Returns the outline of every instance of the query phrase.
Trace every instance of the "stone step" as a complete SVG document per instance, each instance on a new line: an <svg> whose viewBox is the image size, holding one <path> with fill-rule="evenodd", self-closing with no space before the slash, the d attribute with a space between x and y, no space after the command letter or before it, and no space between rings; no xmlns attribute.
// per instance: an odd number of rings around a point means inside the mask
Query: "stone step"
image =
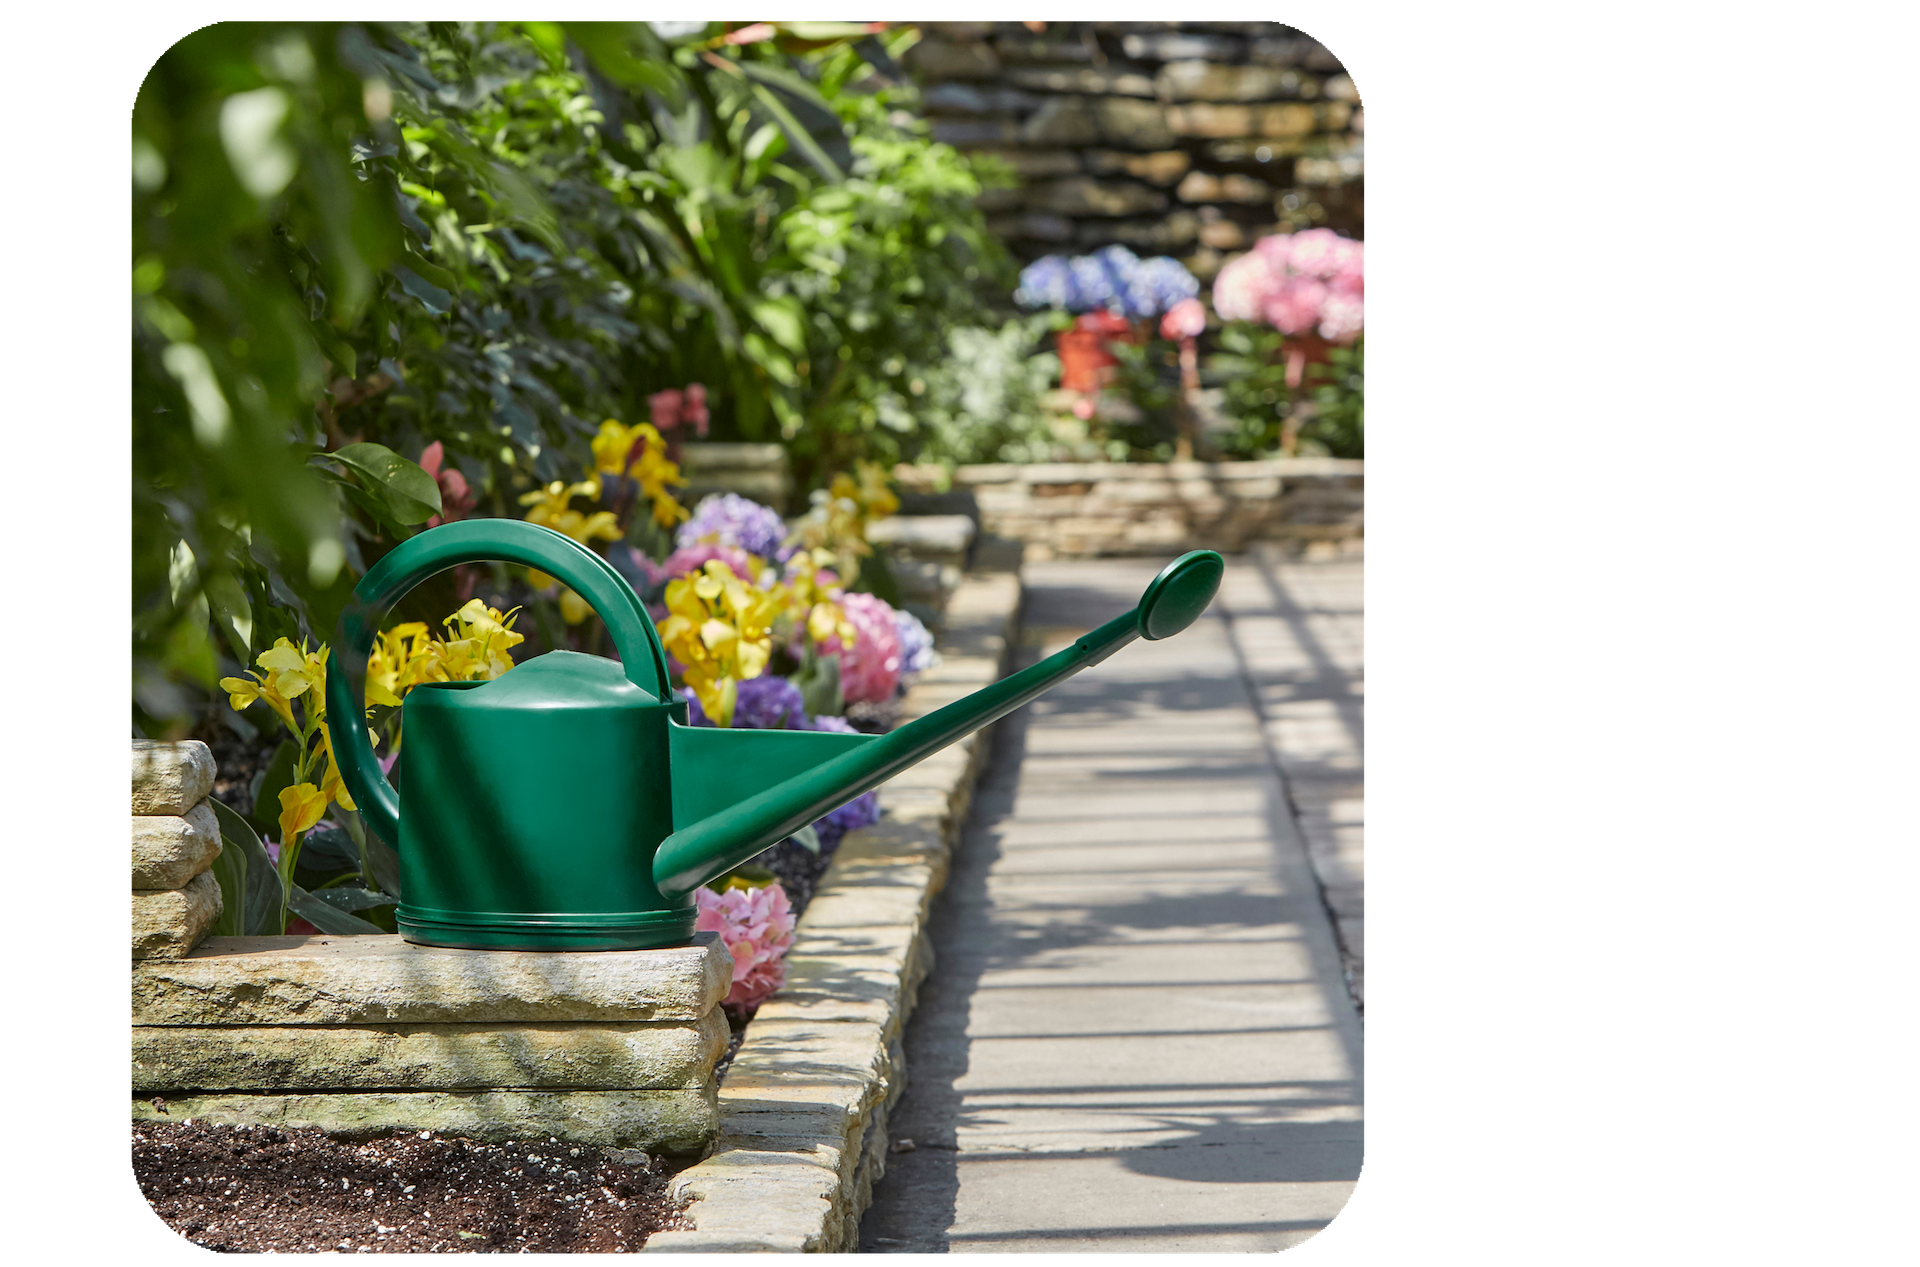
<svg viewBox="0 0 1920 1267"><path fill-rule="evenodd" d="M697 1089L709 1083L730 1035L724 1014L717 1008L698 1021L600 1024L408 1025L344 1028L304 1026L262 1027L134 1027L132 1084L135 1094L188 1092L496 1089L500 1088Z"/></svg>
<svg viewBox="0 0 1920 1267"><path fill-rule="evenodd" d="M210 938L186 958L143 960L133 970L133 1023L138 1026L240 1026L585 1022L697 1021L711 1013L731 985L732 959L714 933L698 933L689 947L599 952L508 952L414 946L395 935ZM136 894L136 948L140 924Z"/></svg>

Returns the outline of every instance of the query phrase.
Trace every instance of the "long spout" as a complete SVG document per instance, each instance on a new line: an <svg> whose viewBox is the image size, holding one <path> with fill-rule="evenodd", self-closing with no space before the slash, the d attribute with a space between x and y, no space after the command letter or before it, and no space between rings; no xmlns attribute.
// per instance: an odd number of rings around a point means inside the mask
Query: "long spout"
<svg viewBox="0 0 1920 1267"><path fill-rule="evenodd" d="M1162 639L1186 629L1210 604L1224 574L1224 560L1214 551L1193 551L1174 560L1153 579L1135 610L1106 623L1060 653L671 834L659 847L654 860L655 883L664 894L680 895L733 868L802 827L974 731L987 726L1080 671L1098 663L1137 638Z"/></svg>

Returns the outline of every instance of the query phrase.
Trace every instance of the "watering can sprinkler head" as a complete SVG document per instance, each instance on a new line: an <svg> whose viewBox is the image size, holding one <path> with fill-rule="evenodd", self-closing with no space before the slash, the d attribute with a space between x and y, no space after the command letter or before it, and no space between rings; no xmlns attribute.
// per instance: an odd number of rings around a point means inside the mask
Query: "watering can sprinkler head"
<svg viewBox="0 0 1920 1267"><path fill-rule="evenodd" d="M1223 577L1224 561L1212 550L1183 554L1154 577L1137 606L1049 658L884 735L689 727L685 700L671 688L666 652L636 593L604 559L556 531L520 521L487 518L444 525L412 537L380 560L361 581L341 622L329 668L327 722L342 778L373 830L400 853L399 928L408 940L428 944L500 949L627 949L683 943L694 930L693 890L933 753L998 719L1137 638L1163 640L1190 626L1207 608ZM617 662L560 650L535 657L493 681L421 684L403 704L403 798L387 780L371 749L363 714L365 666L380 624L400 598L426 577L457 564L491 560L519 563L557 576L601 614L621 659Z"/></svg>

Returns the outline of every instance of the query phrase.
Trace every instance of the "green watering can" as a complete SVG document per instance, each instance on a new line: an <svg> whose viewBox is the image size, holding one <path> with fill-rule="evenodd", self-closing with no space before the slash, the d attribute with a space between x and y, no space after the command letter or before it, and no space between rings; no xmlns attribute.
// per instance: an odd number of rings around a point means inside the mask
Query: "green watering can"
<svg viewBox="0 0 1920 1267"><path fill-rule="evenodd" d="M620 950L684 944L695 930L694 890L904 769L1013 710L1137 638L1164 639L1188 627L1209 605L1224 573L1223 559L1212 551L1189 552L1158 573L1134 611L1110 621L1062 652L884 735L687 726L687 702L670 687L668 656L637 594L607 561L559 532L521 521L481 518L435 527L403 542L366 573L342 619L328 668L327 723L341 776L367 821L399 854L402 893L396 921L405 940L425 945L511 950ZM591 604L611 633L620 661L566 651L539 654L493 681L421 683L404 697L404 798L385 778L369 743L363 706L366 663L379 628L396 603L421 580L458 564L496 560L532 567L558 578Z"/></svg>

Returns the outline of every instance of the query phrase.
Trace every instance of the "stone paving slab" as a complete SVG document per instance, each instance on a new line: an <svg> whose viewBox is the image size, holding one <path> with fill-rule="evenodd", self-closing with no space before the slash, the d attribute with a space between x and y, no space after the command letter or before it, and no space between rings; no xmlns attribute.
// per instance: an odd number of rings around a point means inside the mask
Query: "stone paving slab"
<svg viewBox="0 0 1920 1267"><path fill-rule="evenodd" d="M892 1157L862 1228L862 1248L874 1251L1272 1251L1303 1241L1340 1211L1361 1165L1360 1030L1333 928L1257 692L1263 671L1277 687L1284 621L1256 629L1268 644L1250 671L1237 604L1271 600L1256 568L1232 559L1219 608L1177 639L1132 647L1012 716L994 739L999 756L981 787L932 923L940 971L928 979L904 1048L914 1082L888 1121L891 1133L915 1139L915 1151ZM1158 564L1105 561L1028 566L1027 629L1044 633L1022 658L1043 656L1131 603Z"/></svg>

